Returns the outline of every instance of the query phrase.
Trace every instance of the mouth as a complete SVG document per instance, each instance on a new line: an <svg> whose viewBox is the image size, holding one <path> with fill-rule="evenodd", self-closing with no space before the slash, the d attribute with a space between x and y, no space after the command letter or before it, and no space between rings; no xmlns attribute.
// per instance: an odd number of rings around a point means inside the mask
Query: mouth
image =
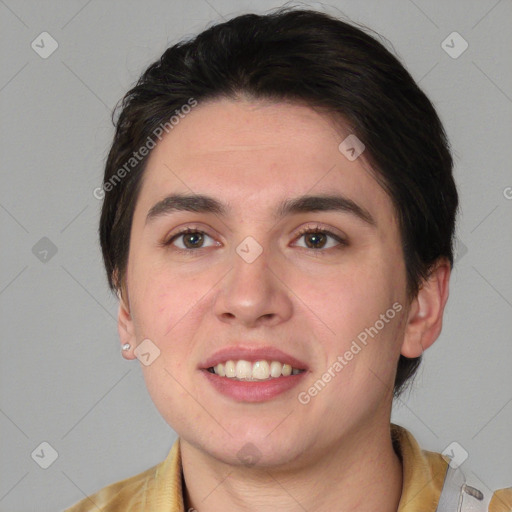
<svg viewBox="0 0 512 512"><path fill-rule="evenodd" d="M241 359L237 360L228 360L207 368L207 371L216 375L230 379L239 381L258 382L284 377L292 375L297 375L305 371L305 369L297 368L293 367L289 364L274 360L270 361L266 360L260 360L253 362Z"/></svg>
<svg viewBox="0 0 512 512"><path fill-rule="evenodd" d="M269 400L297 385L298 383L308 371L307 365L299 360L273 347L247 348L239 347L228 347L219 351L200 365L199 369L216 391L239 402L260 402Z"/></svg>

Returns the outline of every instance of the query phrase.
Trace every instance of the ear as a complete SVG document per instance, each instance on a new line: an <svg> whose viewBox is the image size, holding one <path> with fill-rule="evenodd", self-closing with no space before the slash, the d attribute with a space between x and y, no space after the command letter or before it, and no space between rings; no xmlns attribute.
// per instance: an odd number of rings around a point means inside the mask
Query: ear
<svg viewBox="0 0 512 512"><path fill-rule="evenodd" d="M444 309L449 295L449 281L451 269L449 261L443 257L437 263L427 279L422 282L418 294L411 303L404 335L404 340L401 349L401 354L409 359L418 357L435 342L441 332Z"/></svg>
<svg viewBox="0 0 512 512"><path fill-rule="evenodd" d="M122 350L122 354L125 359L135 359L134 350L136 347L136 338L135 338L133 321L130 313L129 306L123 297L124 294L118 294L119 299L118 322L118 330L121 346L127 343L132 347L128 350Z"/></svg>

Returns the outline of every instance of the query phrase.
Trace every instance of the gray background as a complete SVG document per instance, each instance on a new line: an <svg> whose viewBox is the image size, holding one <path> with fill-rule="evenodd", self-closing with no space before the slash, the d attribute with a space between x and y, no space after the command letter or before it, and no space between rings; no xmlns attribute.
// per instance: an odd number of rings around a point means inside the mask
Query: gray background
<svg viewBox="0 0 512 512"><path fill-rule="evenodd" d="M59 511L104 486L142 471L164 459L176 437L149 399L137 359L128 363L121 357L116 327L117 302L107 289L96 235L100 204L92 192L101 182L102 168L113 133L110 110L143 70L170 45L203 29L207 24L248 11L262 12L282 4L276 1L195 0L163 1L30 1L0 0L1 42L0 46L1 170L0 209L1 237L0 302L2 333L0 417L2 464L0 479L0 511ZM303 3L368 25L389 39L403 62L436 105L453 145L462 210L458 228L459 250L443 332L437 343L428 350L413 389L396 402L393 419L410 429L424 448L442 452L454 440L470 455L461 467L482 488L512 486L512 268L512 170L512 61L512 2L508 0L438 1L331 1L327 8L316 2ZM45 440L59 453L49 469L42 469L30 455ZM470 44L467 50L455 60L440 45L455 30ZM30 45L45 30L58 42L58 49L44 60ZM53 256L49 242L41 239L46 236L58 251Z"/></svg>

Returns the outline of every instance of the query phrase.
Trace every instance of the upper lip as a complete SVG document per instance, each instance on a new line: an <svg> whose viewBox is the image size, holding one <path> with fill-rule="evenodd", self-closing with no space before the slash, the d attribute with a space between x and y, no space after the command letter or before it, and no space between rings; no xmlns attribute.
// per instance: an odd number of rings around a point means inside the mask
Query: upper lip
<svg viewBox="0 0 512 512"><path fill-rule="evenodd" d="M284 364L288 364L293 368L304 370L308 369L306 364L300 360L274 347L269 346L253 347L245 347L240 345L238 346L230 346L222 348L209 357L200 364L200 368L205 369L216 366L217 364L225 362L229 360L245 360L250 362L254 362L263 360L270 361L277 361Z"/></svg>

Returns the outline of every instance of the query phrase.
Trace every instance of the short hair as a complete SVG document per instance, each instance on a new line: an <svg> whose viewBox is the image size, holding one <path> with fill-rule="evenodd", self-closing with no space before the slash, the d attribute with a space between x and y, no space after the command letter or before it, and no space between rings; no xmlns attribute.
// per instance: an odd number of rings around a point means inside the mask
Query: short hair
<svg viewBox="0 0 512 512"><path fill-rule="evenodd" d="M222 98L237 100L243 97L305 105L329 114L342 123L365 144L365 156L380 184L392 200L399 226L406 272L408 299L413 299L439 259L447 258L453 267L453 242L458 196L452 173L453 164L448 141L441 122L432 104L400 62L384 45L361 28L321 12L285 7L263 15L247 14L213 25L191 39L182 41L168 48L159 59L148 67L115 108L112 117L115 127L115 135L106 163L103 183L105 192L99 229L101 247L110 289L124 294L132 219L148 155L132 161L133 166L127 169L126 164L141 146L157 143L155 135L174 113L193 99L199 103ZM398 396L419 365L421 358L406 358L400 354L393 393ZM113 182L123 168L123 179Z"/></svg>

